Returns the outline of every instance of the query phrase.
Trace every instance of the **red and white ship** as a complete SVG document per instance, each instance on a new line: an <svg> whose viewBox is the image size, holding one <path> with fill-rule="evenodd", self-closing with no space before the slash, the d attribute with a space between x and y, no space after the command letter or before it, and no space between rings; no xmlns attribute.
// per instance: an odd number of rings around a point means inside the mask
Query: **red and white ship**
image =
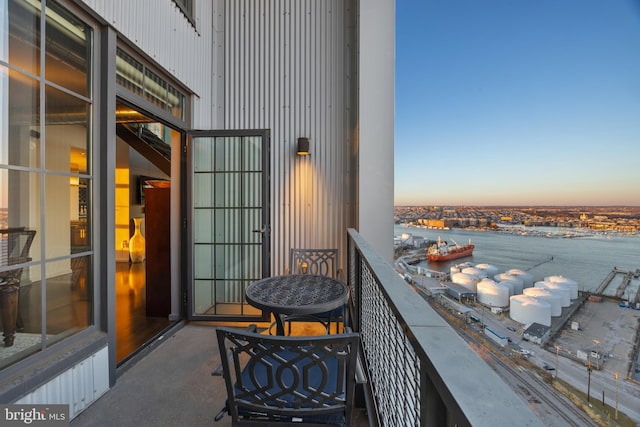
<svg viewBox="0 0 640 427"><path fill-rule="evenodd" d="M439 236L438 241L430 247L427 252L427 259L430 261L446 261L464 257L472 255L475 246L469 241L468 245L461 246L452 240L453 244L450 244L446 241L442 241Z"/></svg>

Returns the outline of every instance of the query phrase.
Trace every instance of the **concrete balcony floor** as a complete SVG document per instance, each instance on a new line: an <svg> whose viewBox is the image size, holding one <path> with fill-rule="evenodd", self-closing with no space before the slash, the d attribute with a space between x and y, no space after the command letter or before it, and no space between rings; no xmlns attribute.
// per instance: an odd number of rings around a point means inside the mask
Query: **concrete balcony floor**
<svg viewBox="0 0 640 427"><path fill-rule="evenodd" d="M71 427L82 427L111 425L143 427L148 426L192 426L222 427L231 426L231 418L227 414L218 423L214 422L214 417L224 406L227 397L223 377L210 375L220 361L213 323L196 322L187 324L171 330L120 368L115 386L71 421ZM355 409L352 425L356 427L368 426L368 419L363 409ZM295 333L306 334L305 325L295 325L300 328Z"/></svg>

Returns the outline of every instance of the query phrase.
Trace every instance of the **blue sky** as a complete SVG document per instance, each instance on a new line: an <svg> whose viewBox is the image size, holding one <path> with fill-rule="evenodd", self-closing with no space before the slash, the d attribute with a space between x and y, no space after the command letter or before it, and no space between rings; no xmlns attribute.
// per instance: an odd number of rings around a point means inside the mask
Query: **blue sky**
<svg viewBox="0 0 640 427"><path fill-rule="evenodd" d="M396 0L395 204L400 205L640 205L640 0Z"/></svg>

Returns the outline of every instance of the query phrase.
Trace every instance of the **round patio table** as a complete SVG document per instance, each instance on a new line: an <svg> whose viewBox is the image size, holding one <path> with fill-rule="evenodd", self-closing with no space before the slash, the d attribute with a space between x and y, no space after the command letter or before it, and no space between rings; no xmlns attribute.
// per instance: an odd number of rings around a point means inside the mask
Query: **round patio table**
<svg viewBox="0 0 640 427"><path fill-rule="evenodd" d="M345 305L349 297L349 289L344 283L329 277L317 275L294 274L269 277L256 281L246 288L246 298L248 303L257 308L273 313L276 320L277 335L284 335L283 315L306 316L328 312Z"/></svg>

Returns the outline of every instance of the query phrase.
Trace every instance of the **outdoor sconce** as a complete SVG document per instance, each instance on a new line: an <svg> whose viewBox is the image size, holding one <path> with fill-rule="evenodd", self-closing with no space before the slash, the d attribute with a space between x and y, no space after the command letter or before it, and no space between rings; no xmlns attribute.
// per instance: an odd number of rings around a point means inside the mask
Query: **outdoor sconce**
<svg viewBox="0 0 640 427"><path fill-rule="evenodd" d="M306 156L310 154L310 142L308 138L300 137L297 141L297 149L296 154L300 156Z"/></svg>

